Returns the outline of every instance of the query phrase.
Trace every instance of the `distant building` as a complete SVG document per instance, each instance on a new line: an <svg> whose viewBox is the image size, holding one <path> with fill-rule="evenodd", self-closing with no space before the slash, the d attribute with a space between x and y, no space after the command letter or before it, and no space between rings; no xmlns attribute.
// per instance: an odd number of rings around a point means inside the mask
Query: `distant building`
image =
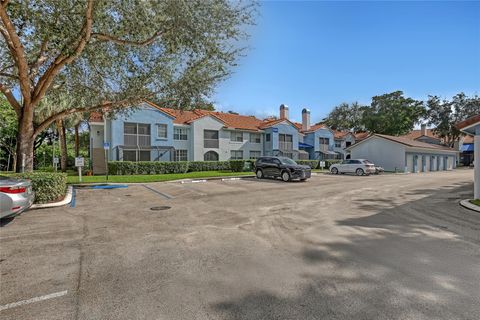
<svg viewBox="0 0 480 320"><path fill-rule="evenodd" d="M371 161L376 165L384 167L386 171L407 172L413 173L446 170L450 170L456 167L456 161L458 157L458 151L438 144L431 144L406 138L379 134L374 134L346 149L351 155L351 159L367 159Z"/></svg>

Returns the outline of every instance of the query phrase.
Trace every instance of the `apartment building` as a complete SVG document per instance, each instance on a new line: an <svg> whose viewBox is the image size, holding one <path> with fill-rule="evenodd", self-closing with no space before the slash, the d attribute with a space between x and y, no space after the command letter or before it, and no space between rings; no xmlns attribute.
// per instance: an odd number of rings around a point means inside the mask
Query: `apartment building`
<svg viewBox="0 0 480 320"><path fill-rule="evenodd" d="M114 118L107 118L97 113L92 114L89 122L90 128L90 152L94 173L103 173L105 169L105 154L109 161L220 161L234 159L254 159L262 155L285 156L294 159L325 159L335 157L333 131L321 125L310 126L310 111L304 109L302 113L302 123L295 123L289 120L288 106L281 104L279 118L262 120L255 117L230 113L202 110L185 111L159 107L149 101L145 101L125 115L118 115Z"/></svg>

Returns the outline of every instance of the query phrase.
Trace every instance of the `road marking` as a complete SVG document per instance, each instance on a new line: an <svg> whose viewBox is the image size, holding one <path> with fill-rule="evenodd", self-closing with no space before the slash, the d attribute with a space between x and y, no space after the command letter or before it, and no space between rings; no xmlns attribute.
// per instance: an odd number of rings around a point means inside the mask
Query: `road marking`
<svg viewBox="0 0 480 320"><path fill-rule="evenodd" d="M164 197L168 199L173 199L174 197L166 193L162 192L161 192L146 185L141 185L144 187Z"/></svg>
<svg viewBox="0 0 480 320"><path fill-rule="evenodd" d="M33 236L37 235L55 233L59 233L71 231L80 231L77 229L64 229L62 230L50 231L40 232L28 233L18 234L10 236L0 237L0 240L4 240L6 239L22 237L29 236Z"/></svg>
<svg viewBox="0 0 480 320"><path fill-rule="evenodd" d="M54 298L60 297L66 295L68 291L67 290L59 292L53 293L47 295L36 297L26 300L24 300L4 305L0 306L0 311L1 311L13 308L20 306L29 304Z"/></svg>

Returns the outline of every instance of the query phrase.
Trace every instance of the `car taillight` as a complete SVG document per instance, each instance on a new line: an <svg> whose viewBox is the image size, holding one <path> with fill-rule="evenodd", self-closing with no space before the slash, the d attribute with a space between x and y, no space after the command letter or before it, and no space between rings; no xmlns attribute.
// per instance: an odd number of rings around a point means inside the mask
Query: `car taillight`
<svg viewBox="0 0 480 320"><path fill-rule="evenodd" d="M23 193L26 191L26 187L16 186L18 187L13 186L15 187L0 187L0 192L11 194L14 194Z"/></svg>

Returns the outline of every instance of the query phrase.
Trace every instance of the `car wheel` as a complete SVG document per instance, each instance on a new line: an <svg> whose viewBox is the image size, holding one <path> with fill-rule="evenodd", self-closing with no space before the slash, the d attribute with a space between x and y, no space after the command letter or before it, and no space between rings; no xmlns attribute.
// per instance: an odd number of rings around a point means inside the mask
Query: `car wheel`
<svg viewBox="0 0 480 320"><path fill-rule="evenodd" d="M290 176L289 172L285 171L284 170L281 176L282 180L285 182L291 181L290 180Z"/></svg>
<svg viewBox="0 0 480 320"><path fill-rule="evenodd" d="M308 178L304 178L299 180L302 182L305 182L307 179Z"/></svg>
<svg viewBox="0 0 480 320"><path fill-rule="evenodd" d="M360 176L363 175L364 175L364 170L360 168L359 167L356 171L356 175Z"/></svg>
<svg viewBox="0 0 480 320"><path fill-rule="evenodd" d="M334 168L331 169L331 173L334 174L338 174L338 169L334 167Z"/></svg>
<svg viewBox="0 0 480 320"><path fill-rule="evenodd" d="M256 178L258 179L262 179L264 177L263 172L262 170L258 169L256 172Z"/></svg>

